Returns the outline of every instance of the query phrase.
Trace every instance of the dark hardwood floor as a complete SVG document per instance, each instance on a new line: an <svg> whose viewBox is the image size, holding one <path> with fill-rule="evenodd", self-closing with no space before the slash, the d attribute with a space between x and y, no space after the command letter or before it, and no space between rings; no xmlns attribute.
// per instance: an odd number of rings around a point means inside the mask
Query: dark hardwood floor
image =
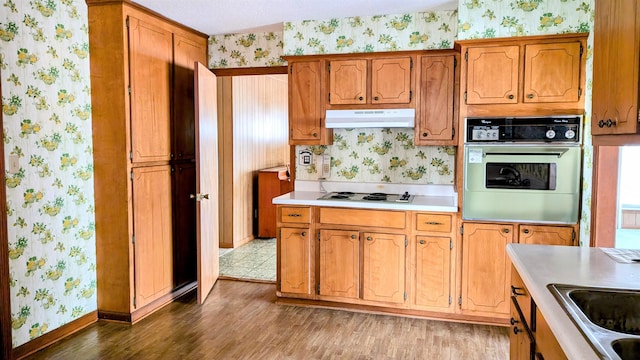
<svg viewBox="0 0 640 360"><path fill-rule="evenodd" d="M29 359L377 359L509 359L509 328L466 324L358 313L335 310L275 305L275 285L219 279L205 304L200 306L195 303L194 296L189 296L164 308L132 326L117 323L101 321L27 358Z"/></svg>

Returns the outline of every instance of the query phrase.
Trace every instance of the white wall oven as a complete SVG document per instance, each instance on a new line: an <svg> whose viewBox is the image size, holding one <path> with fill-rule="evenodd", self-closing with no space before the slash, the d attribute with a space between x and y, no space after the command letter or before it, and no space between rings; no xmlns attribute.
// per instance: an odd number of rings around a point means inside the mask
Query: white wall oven
<svg viewBox="0 0 640 360"><path fill-rule="evenodd" d="M465 122L464 169L463 204L462 215L464 220L480 220L572 224L578 221L580 198L581 168L581 146L580 141L582 126L582 116L556 116L558 117L486 118L467 118Z"/></svg>

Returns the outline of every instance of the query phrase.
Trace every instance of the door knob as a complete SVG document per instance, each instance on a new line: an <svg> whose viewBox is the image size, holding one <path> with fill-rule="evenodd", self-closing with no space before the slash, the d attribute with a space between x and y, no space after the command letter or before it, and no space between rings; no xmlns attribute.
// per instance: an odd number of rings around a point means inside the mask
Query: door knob
<svg viewBox="0 0 640 360"><path fill-rule="evenodd" d="M190 198L193 199L197 200L195 201L200 201L204 199L209 199L209 194L199 194L193 195L195 194L190 194Z"/></svg>

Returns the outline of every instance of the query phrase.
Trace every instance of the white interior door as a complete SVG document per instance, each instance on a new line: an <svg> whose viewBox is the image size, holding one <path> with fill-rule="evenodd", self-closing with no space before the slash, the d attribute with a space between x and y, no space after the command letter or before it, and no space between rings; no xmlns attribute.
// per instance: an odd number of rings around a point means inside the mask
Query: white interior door
<svg viewBox="0 0 640 360"><path fill-rule="evenodd" d="M197 296L199 305L203 303L218 279L219 271L219 225L218 202L218 141L217 108L217 86L216 76L205 66L197 62L194 69L195 93L195 115L196 165L196 195L197 257L197 275L198 285Z"/></svg>

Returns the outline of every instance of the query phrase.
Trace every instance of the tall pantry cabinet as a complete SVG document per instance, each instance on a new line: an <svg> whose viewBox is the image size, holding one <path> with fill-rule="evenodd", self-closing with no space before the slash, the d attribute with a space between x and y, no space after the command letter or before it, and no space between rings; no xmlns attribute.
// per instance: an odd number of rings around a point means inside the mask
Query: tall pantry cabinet
<svg viewBox="0 0 640 360"><path fill-rule="evenodd" d="M130 322L134 322L191 289L196 285L195 202L187 197L195 192L195 149L193 83L193 65L195 61L206 63L207 36L177 24L127 0L87 0L89 16L89 33L91 68L96 216L98 310L99 317Z"/></svg>

